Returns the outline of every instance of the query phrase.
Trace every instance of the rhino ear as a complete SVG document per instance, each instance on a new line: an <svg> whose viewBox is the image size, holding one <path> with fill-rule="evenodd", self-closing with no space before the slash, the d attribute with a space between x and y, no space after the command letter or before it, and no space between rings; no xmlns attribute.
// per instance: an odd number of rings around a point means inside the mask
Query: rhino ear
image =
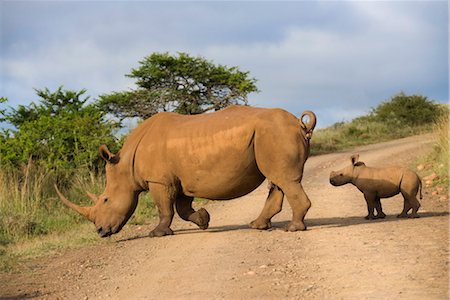
<svg viewBox="0 0 450 300"><path fill-rule="evenodd" d="M351 161L353 166L354 164L354 166L358 163L359 159L359 154L355 154L351 156Z"/></svg>
<svg viewBox="0 0 450 300"><path fill-rule="evenodd" d="M99 149L100 156L106 161L109 163L116 164L119 160L119 156L114 154L110 152L106 145L101 145Z"/></svg>

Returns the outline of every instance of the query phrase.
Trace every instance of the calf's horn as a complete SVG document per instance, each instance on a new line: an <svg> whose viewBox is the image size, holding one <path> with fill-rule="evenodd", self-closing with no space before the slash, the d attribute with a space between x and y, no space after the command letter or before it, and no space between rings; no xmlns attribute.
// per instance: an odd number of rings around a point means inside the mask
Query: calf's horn
<svg viewBox="0 0 450 300"><path fill-rule="evenodd" d="M70 201L61 193L56 185L56 183L54 186L57 193L61 200L64 204L78 212L80 214L84 216L91 221L93 221L93 220L90 213L91 211L91 207L82 207L78 205L73 203Z"/></svg>

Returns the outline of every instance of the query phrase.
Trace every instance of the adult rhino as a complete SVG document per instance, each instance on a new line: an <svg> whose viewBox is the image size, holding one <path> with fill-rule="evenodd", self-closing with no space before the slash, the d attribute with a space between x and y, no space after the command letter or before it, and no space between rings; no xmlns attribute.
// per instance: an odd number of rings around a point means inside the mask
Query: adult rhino
<svg viewBox="0 0 450 300"><path fill-rule="evenodd" d="M131 132L119 153L113 155L104 144L99 149L101 157L106 161L106 189L99 197L88 193L95 203L93 207L81 207L65 198L55 186L58 195L65 204L84 216L94 223L100 236L105 237L119 232L134 212L141 192L150 190L159 212L159 223L150 233L150 237L174 234L170 227L174 214L174 207L181 218L194 223L204 230L208 227L209 215L205 208L196 211L191 207L194 196L214 200L223 200L235 198L245 195L254 190L267 178L273 184L260 216L249 225L253 228L266 229L271 227L271 218L281 210L285 193L293 212L292 220L286 228L290 231L305 230L304 218L311 204L301 184L304 164L309 154L309 141L316 123L316 117L312 111L305 111L299 119L282 109L270 109L245 106L232 106L218 112L189 116L168 112L160 113L148 119ZM303 120L306 115L308 120Z"/></svg>

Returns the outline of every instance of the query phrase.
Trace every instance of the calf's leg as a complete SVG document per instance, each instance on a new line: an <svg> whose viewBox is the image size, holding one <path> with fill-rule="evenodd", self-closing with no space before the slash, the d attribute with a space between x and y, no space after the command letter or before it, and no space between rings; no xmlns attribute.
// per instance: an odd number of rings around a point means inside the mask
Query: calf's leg
<svg viewBox="0 0 450 300"><path fill-rule="evenodd" d="M282 206L284 194L282 190L277 186L272 184L270 188L269 193L262 211L261 212L257 219L256 219L250 223L250 227L256 229L268 229L272 227L271 222L271 218L282 210Z"/></svg>
<svg viewBox="0 0 450 300"><path fill-rule="evenodd" d="M417 212L421 205L420 204L416 197L416 194L402 190L401 192L405 200L404 199L405 202L408 201L410 206L412 209L412 211L410 215L407 215L407 217L413 218L417 218L421 217L417 214Z"/></svg>
<svg viewBox="0 0 450 300"><path fill-rule="evenodd" d="M420 207L420 203L416 198L419 188L420 184L420 180L416 174L412 172L408 172L404 174L402 181L400 185L400 191L403 197L405 202L409 202L409 205L412 210L411 214L407 217L417 218L420 216L416 213ZM403 216L403 213L407 214L404 210L400 215ZM404 204L404 205L406 209L406 204Z"/></svg>
<svg viewBox="0 0 450 300"><path fill-rule="evenodd" d="M385 218L386 216L382 210L381 202L379 197L376 197L374 203L375 208L377 212L377 215L374 217L377 219L381 218Z"/></svg>
<svg viewBox="0 0 450 300"><path fill-rule="evenodd" d="M370 194L364 194L365 199L367 204L368 211L368 215L364 218L368 220L375 219L374 212L375 205L376 195Z"/></svg>
<svg viewBox="0 0 450 300"><path fill-rule="evenodd" d="M209 213L203 208L196 211L192 208L193 197L183 195L179 195L176 200L175 203L176 210L178 214L183 220L192 222L199 226L203 230L207 229L209 225L210 217Z"/></svg>
<svg viewBox="0 0 450 300"><path fill-rule="evenodd" d="M399 218L407 218L408 216L408 212L412 207L407 199L404 196L404 203L402 212L398 215L396 216Z"/></svg>

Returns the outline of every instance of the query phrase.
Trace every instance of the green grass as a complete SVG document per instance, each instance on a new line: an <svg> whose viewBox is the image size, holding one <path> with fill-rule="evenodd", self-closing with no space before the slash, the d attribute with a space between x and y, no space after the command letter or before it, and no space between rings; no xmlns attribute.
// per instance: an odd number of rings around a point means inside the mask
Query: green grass
<svg viewBox="0 0 450 300"><path fill-rule="evenodd" d="M448 194L449 188L449 159L450 155L449 148L449 115L447 114L441 116L433 127L434 141L433 150L427 155L418 160L417 164L423 164L425 167L421 175L426 176L434 173L438 176L433 181L432 186L441 186L443 189L445 194Z"/></svg>
<svg viewBox="0 0 450 300"><path fill-rule="evenodd" d="M315 155L328 153L350 149L357 146L372 144L424 133L433 131L431 125L417 127L399 126L395 126L384 123L371 120L368 118L363 117L347 122L343 122L337 123L327 128L317 130L313 135L311 142L311 154Z"/></svg>

